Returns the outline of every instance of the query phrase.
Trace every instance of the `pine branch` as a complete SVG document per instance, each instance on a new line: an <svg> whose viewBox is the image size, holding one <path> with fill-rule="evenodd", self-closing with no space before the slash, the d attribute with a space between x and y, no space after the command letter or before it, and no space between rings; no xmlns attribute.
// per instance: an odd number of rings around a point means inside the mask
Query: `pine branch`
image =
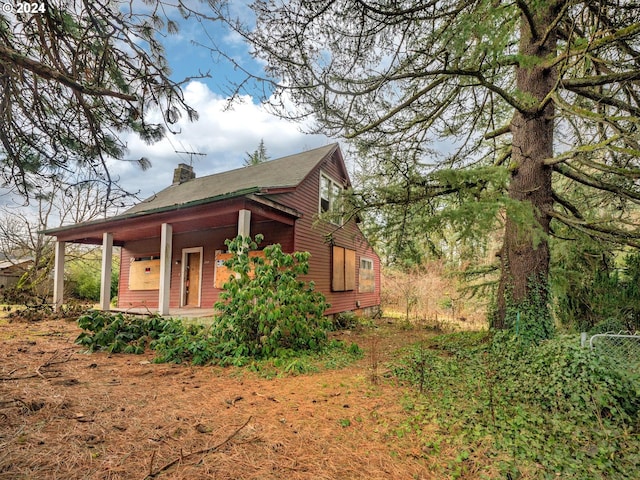
<svg viewBox="0 0 640 480"><path fill-rule="evenodd" d="M42 78L59 82L64 85L79 93L94 96L105 96L133 102L138 100L136 96L108 89L87 86L80 83L75 79L33 59L27 57L14 50L6 45L0 44L0 60L4 62L16 64Z"/></svg>
<svg viewBox="0 0 640 480"><path fill-rule="evenodd" d="M512 125L508 124L495 130L489 132L484 135L485 140L493 139L503 135L511 132L511 126Z"/></svg>
<svg viewBox="0 0 640 480"><path fill-rule="evenodd" d="M594 153L608 147L613 143L622 137L619 135L614 135L598 143L583 145L544 161L545 165L554 166L557 164L566 162L573 159L579 158L584 155Z"/></svg>
<svg viewBox="0 0 640 480"><path fill-rule="evenodd" d="M640 117L640 108L636 107L629 103L621 101L610 96L605 95L593 89L571 86L566 89L576 94L594 101L595 102L613 107L622 111L625 111L636 117Z"/></svg>
<svg viewBox="0 0 640 480"><path fill-rule="evenodd" d="M552 195L554 202L558 203L564 207L573 214L576 218L580 220L584 220L584 218L580 211L570 202L565 198L561 196L555 192L553 192Z"/></svg>
<svg viewBox="0 0 640 480"><path fill-rule="evenodd" d="M534 40L539 39L539 35L534 18L534 17L527 4L524 0L516 0L516 4L522 13L530 29L531 35Z"/></svg>
<svg viewBox="0 0 640 480"><path fill-rule="evenodd" d="M184 455L182 455L178 458L166 464L154 472L150 471L148 475L144 477L145 480L157 477L161 473L168 470L175 465L187 458L197 455L202 455L215 452L228 443L243 429L248 425L252 418L251 415L245 422L223 441L214 446ZM153 456L152 461L153 463Z"/></svg>
<svg viewBox="0 0 640 480"><path fill-rule="evenodd" d="M616 83L620 83L634 81L640 79L640 70L631 70L629 71L612 73L605 75L596 75L583 77L567 78L560 80L563 87L570 89L577 88L601 86Z"/></svg>
<svg viewBox="0 0 640 480"><path fill-rule="evenodd" d="M586 186L596 188L597 190L610 192L620 196L626 198L635 203L640 204L640 193L635 191L612 184L604 182L592 176L579 171L565 164L557 164L553 166L553 170L570 179L574 180Z"/></svg>
<svg viewBox="0 0 640 480"><path fill-rule="evenodd" d="M551 217L570 227L575 229L595 238L609 241L620 244L620 243L635 247L640 249L640 232L636 231L635 232L599 225L580 219L570 217L554 210L550 210L545 212Z"/></svg>

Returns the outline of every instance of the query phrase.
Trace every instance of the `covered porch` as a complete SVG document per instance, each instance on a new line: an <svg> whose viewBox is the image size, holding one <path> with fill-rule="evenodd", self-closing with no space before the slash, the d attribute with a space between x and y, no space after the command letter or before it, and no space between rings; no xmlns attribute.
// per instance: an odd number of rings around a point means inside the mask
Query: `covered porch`
<svg viewBox="0 0 640 480"><path fill-rule="evenodd" d="M186 318L207 317L213 315L212 304L204 308L175 304L176 295L174 291L174 305L170 305L172 282L172 269L184 268L179 260L174 258L173 245L175 236L196 232L224 228L232 234L247 236L252 235L252 225L258 229L263 222L274 223L292 228L300 215L297 211L258 195L244 193L241 197L220 199L219 201L177 206L139 213L125 214L107 219L48 230L43 233L56 237L55 250L53 304L56 311L64 304L64 276L66 249L68 243L102 245L101 285L99 307L103 311L115 310L132 313L169 315ZM112 275L112 261L114 246L126 247L127 243L150 239L159 247L159 283L157 291L157 305L112 308L110 290Z"/></svg>

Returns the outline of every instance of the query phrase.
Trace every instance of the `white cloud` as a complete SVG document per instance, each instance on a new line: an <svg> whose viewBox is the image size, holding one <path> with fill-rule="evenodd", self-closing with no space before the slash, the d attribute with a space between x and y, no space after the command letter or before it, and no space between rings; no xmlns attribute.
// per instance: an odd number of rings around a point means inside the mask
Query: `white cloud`
<svg viewBox="0 0 640 480"><path fill-rule="evenodd" d="M195 171L198 177L241 167L248 151L252 153L263 139L268 155L272 159L325 145L332 141L324 136L301 133L300 125L279 118L269 113L264 106L255 104L249 95L228 109L227 99L211 91L207 85L198 81L192 81L185 88L184 92L187 103L199 112L198 122L190 122L184 117L175 126L176 134L168 133L166 139L149 146L133 135L127 139L129 150L128 159L146 157L152 162L152 168L144 173L132 162L110 161L110 172L119 177L122 187L130 191L140 191L140 196L144 198L170 185L174 169L178 163L189 163L192 157ZM175 151L187 151L206 154L206 156L181 154Z"/></svg>

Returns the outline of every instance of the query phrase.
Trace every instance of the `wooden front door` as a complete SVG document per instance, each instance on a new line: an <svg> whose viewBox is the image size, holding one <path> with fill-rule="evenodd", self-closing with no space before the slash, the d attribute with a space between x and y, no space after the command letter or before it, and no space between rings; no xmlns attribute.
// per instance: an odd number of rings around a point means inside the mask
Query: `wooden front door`
<svg viewBox="0 0 640 480"><path fill-rule="evenodd" d="M202 268L202 248L188 249L183 250L183 274L182 297L181 307L200 307Z"/></svg>

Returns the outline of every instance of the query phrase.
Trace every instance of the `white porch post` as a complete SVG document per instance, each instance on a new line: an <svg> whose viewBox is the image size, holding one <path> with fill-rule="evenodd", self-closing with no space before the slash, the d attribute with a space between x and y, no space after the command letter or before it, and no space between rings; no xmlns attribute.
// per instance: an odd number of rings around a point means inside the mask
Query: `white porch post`
<svg viewBox="0 0 640 480"><path fill-rule="evenodd" d="M160 265L159 305L159 315L169 315L170 291L171 267L172 253L172 225L170 224L163 223L161 227Z"/></svg>
<svg viewBox="0 0 640 480"><path fill-rule="evenodd" d="M101 279L100 306L101 310L106 311L110 310L111 292L112 268L113 240L113 234L105 232L103 235L102 260Z"/></svg>
<svg viewBox="0 0 640 480"><path fill-rule="evenodd" d="M251 211L244 209L239 210L238 225L238 236L242 235L242 236L246 237L250 237L250 227Z"/></svg>
<svg viewBox="0 0 640 480"><path fill-rule="evenodd" d="M56 241L55 246L54 275L53 297L54 311L58 312L63 303L64 274L65 254L65 242Z"/></svg>

